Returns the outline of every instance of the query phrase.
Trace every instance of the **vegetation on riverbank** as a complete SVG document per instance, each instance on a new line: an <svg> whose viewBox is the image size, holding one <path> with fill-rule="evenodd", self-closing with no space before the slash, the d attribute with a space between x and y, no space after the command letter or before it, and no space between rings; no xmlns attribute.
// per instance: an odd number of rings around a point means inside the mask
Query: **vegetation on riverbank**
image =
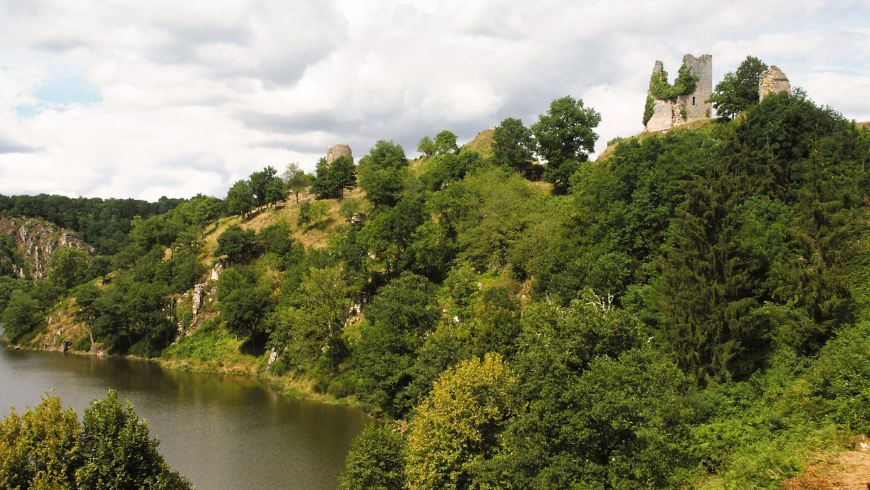
<svg viewBox="0 0 870 490"><path fill-rule="evenodd" d="M778 488L870 428L870 291L866 287L870 266L870 179L866 171L870 133L797 92L772 95L733 119L615 141L608 157L588 162L598 113L570 97L559 99L530 128L513 118L461 149L447 131L420 143L432 155L410 163L400 145L380 140L356 166L319 164L312 195L299 190L313 181L295 180L301 199L274 200L274 188L292 181L267 168L236 184L225 200L198 196L161 215L135 222L127 245L111 258L112 271L70 287L0 278L0 293L12 341L49 344L63 326L41 320L62 297L76 336L94 338L89 349L158 357L174 368L267 375L290 392L353 400L382 421L362 434L350 455L344 488Z"/></svg>

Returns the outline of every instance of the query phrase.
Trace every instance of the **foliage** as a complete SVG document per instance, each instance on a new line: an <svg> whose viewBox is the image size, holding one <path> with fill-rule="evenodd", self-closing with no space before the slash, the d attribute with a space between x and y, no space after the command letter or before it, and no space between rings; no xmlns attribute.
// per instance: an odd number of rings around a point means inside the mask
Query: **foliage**
<svg viewBox="0 0 870 490"><path fill-rule="evenodd" d="M600 123L601 115L591 108L585 108L582 100L576 100L569 96L552 101L547 113L539 116L538 122L531 126L531 130L536 142L536 153L546 161L545 180L554 185L554 191L558 193L566 193L570 177L579 168L580 164L588 160L588 153L594 151L594 146L598 136L593 130Z"/></svg>
<svg viewBox="0 0 870 490"><path fill-rule="evenodd" d="M177 489L192 488L188 481L170 469L157 450L158 440L150 438L147 425L139 419L130 403L124 408L114 391L109 391L106 400L95 400L85 412L78 446L85 463L76 472L77 485L81 488L110 489L118 488Z"/></svg>
<svg viewBox="0 0 870 490"><path fill-rule="evenodd" d="M109 391L106 400L95 400L86 411L81 426L73 409L62 411L59 397L46 395L38 406L28 410L20 418L14 411L0 423L0 483L3 488L29 489L56 488L82 488L105 489L132 488L169 490L191 488L190 483L176 472L171 470L157 450L158 442L150 438L147 425L139 420L130 403L124 410L114 391Z"/></svg>
<svg viewBox="0 0 870 490"><path fill-rule="evenodd" d="M381 139L371 151L360 160L358 169L359 175L359 185L366 193L368 200L376 206L394 206L401 197L407 177L408 162L402 146Z"/></svg>
<svg viewBox="0 0 870 490"><path fill-rule="evenodd" d="M303 275L292 305L279 307L267 320L270 336L270 344L290 357L291 364L298 365L320 361L322 357L329 369L335 370L338 364L346 354L346 347L340 335L351 306L340 268L334 267L324 268L313 268Z"/></svg>
<svg viewBox="0 0 870 490"><path fill-rule="evenodd" d="M643 125L646 126L649 121L653 117L655 109L655 99L650 95L648 95L645 103L643 115Z"/></svg>
<svg viewBox="0 0 870 490"><path fill-rule="evenodd" d="M13 410L0 424L0 487L21 489L38 488L76 488L76 471L82 464L82 456L78 443L80 432L80 426L76 413L70 408L63 412L58 396L44 395L39 405L19 416Z"/></svg>
<svg viewBox="0 0 870 490"><path fill-rule="evenodd" d="M414 364L414 355L423 343L425 336L435 325L439 312L434 301L435 287L425 278L406 271L383 287L364 311L370 324L363 332L354 350L354 364L360 379L357 397L366 408L382 410L392 417L400 417L413 407L413 402L403 392L414 379L411 374Z"/></svg>
<svg viewBox="0 0 870 490"><path fill-rule="evenodd" d="M710 99L718 115L726 120L732 119L751 106L757 104L760 96L759 91L760 76L769 67L757 58L748 55L735 72L728 72L722 81L717 84Z"/></svg>
<svg viewBox="0 0 870 490"><path fill-rule="evenodd" d="M346 459L346 469L341 478L340 485L341 490L402 490L404 481L404 441L402 435L397 432L397 428L388 424L370 423L364 428L362 433L356 437Z"/></svg>
<svg viewBox="0 0 870 490"><path fill-rule="evenodd" d="M225 254L229 260L234 263L241 262L250 257L254 250L254 241L256 233L252 230L245 230L237 225L232 225L217 237L218 246L213 253L217 258Z"/></svg>
<svg viewBox="0 0 870 490"><path fill-rule="evenodd" d="M419 142L417 147L417 151L426 157L431 156L435 154L437 150L434 141L428 136L424 136Z"/></svg>
<svg viewBox="0 0 870 490"><path fill-rule="evenodd" d="M841 332L839 336L823 348L809 378L809 388L812 397L819 402L819 416L831 418L833 422L849 427L859 433L866 433L870 426L870 374L870 324L863 322Z"/></svg>
<svg viewBox="0 0 870 490"><path fill-rule="evenodd" d="M284 199L285 195L283 181L277 177L277 172L272 166L267 166L261 171L252 173L248 181L250 189L255 201L256 207L259 207L270 204L274 204Z"/></svg>
<svg viewBox="0 0 870 490"><path fill-rule="evenodd" d="M65 289L69 289L82 283L88 279L88 268L90 260L88 256L78 248L69 246L59 248L52 253L48 266L49 271L47 276L57 285Z"/></svg>
<svg viewBox="0 0 870 490"><path fill-rule="evenodd" d="M443 373L430 394L419 406L412 430L408 438L408 453L406 461L407 489L450 489L473 488L472 482L476 474L483 469L485 462L492 457L498 445L498 435L503 424L517 411L512 404L509 393L516 381L510 369L498 354L487 354L483 360L475 358L462 362L454 369Z"/></svg>
<svg viewBox="0 0 870 490"><path fill-rule="evenodd" d="M110 255L117 253L126 245L133 218L138 216L145 220L170 211L185 201L184 199L169 199L164 196L152 203L140 200L129 199L71 198L65 196L40 194L36 196L0 196L0 216L5 217L24 216L44 219L60 227L74 230L81 235L84 241L95 247L99 254Z"/></svg>
<svg viewBox="0 0 870 490"><path fill-rule="evenodd" d="M230 214L237 215L246 215L254 208L255 202L253 190L247 180L238 180L229 190L226 198L227 210Z"/></svg>
<svg viewBox="0 0 870 490"><path fill-rule="evenodd" d="M434 142L435 154L442 155L450 153L458 153L459 149L457 145L457 136L453 133L447 130L443 130L436 135Z"/></svg>
<svg viewBox="0 0 870 490"><path fill-rule="evenodd" d="M655 99L662 100L674 99L682 95L688 95L695 91L697 82L700 78L692 74L687 65L683 64L679 70L678 76L673 85L668 82L668 73L662 69L659 73L654 72L651 77L649 89L650 93Z"/></svg>
<svg viewBox="0 0 870 490"><path fill-rule="evenodd" d="M336 198L343 199L344 194L344 190L356 188L357 180L356 168L347 156L341 156L328 163L323 158L318 164L316 170L316 178L310 189L321 198Z"/></svg>
<svg viewBox="0 0 870 490"><path fill-rule="evenodd" d="M221 300L221 318L225 323L228 330L238 336L241 333L249 333L252 344L255 340L255 335L258 330L264 317L272 310L273 302L268 291L254 288L240 288L232 291Z"/></svg>
<svg viewBox="0 0 870 490"><path fill-rule="evenodd" d="M281 177L286 188L296 196L296 202L299 203L299 194L305 191L311 184L311 176L305 173L296 162L288 164Z"/></svg>
<svg viewBox="0 0 870 490"><path fill-rule="evenodd" d="M16 290L11 293L6 307L2 314L4 334L10 341L15 342L40 322L39 311L40 310L38 302L27 293L21 290Z"/></svg>
<svg viewBox="0 0 870 490"><path fill-rule="evenodd" d="M493 138L493 162L498 165L510 168L527 176L531 177L531 170L534 163L533 156L534 144L531 131L523 125L522 120L511 118L506 118L495 128Z"/></svg>

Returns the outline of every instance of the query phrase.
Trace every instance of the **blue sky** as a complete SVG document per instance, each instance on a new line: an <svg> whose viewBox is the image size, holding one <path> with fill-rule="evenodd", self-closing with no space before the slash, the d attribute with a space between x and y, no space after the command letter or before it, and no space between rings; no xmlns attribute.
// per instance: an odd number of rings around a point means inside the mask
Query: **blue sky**
<svg viewBox="0 0 870 490"><path fill-rule="evenodd" d="M62 113L70 106L92 107L102 102L100 88L91 84L84 75L73 75L51 74L43 84L35 88L32 92L34 103L20 105L13 108L17 114L25 118L32 118L46 110L54 110Z"/></svg>
<svg viewBox="0 0 870 490"><path fill-rule="evenodd" d="M223 197L232 183L269 164L279 169L294 161L311 171L328 144L349 143L357 160L380 139L395 140L412 156L420 138L448 128L465 141L510 116L531 124L555 98L570 95L601 112L599 151L608 139L639 133L649 75L657 58L674 74L684 53L713 55L714 84L750 54L779 67L818 104L829 105L851 119L870 121L870 8L866 1L628 1L598 2L551 0L534 3L496 0L460 1L245 0L201 2L133 1L0 0L0 133L0 194L53 194L156 199L161 196L186 197L201 193Z"/></svg>

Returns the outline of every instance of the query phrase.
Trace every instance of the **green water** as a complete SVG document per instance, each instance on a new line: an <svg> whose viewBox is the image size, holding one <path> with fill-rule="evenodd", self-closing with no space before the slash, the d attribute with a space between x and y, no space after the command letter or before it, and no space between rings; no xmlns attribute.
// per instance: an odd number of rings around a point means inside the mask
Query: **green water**
<svg viewBox="0 0 870 490"><path fill-rule="evenodd" d="M141 418L146 419L152 435L159 437L161 452L171 467L189 479L200 490L243 489L335 489L352 440L371 419L358 409L299 400L278 395L261 381L247 377L196 374L167 370L152 362L42 352L16 351L0 345L0 416L6 416L14 405L18 414L39 403L42 394L53 389L65 406L72 406L81 416L92 399L104 397L109 389L117 390L121 399L130 399Z"/></svg>

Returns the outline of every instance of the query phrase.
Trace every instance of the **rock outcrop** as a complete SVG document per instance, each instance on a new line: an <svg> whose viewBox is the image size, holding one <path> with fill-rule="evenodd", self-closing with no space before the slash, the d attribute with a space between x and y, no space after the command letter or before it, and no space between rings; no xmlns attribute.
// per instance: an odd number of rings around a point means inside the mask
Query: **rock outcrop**
<svg viewBox="0 0 870 490"><path fill-rule="evenodd" d="M61 228L41 219L13 217L0 219L0 235L11 237L14 241L17 250L23 259L24 267L13 265L14 273L22 278L29 276L35 279L42 279L46 272L48 263L53 252L60 248L67 246L78 248L90 257L94 257L96 253L94 248L87 245L78 234L70 230Z"/></svg>

